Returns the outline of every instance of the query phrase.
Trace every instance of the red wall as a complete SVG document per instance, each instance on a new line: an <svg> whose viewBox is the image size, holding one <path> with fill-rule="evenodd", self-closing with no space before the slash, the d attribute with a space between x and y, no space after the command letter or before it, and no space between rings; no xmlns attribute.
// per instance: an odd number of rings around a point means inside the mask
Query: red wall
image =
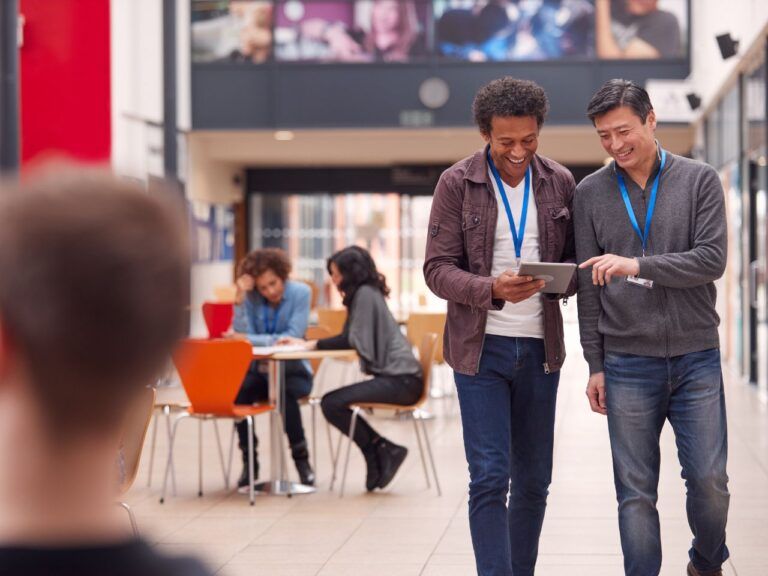
<svg viewBox="0 0 768 576"><path fill-rule="evenodd" d="M20 0L20 12L25 19L24 42L20 52L21 98L21 145L22 167L52 157L64 157L89 162L104 162L109 160L111 144L110 87L110 17L109 0Z"/></svg>

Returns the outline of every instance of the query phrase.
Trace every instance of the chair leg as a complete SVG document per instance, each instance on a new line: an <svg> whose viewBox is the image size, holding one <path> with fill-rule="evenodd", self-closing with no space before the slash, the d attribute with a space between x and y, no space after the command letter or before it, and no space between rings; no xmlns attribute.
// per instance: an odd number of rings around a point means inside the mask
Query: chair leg
<svg viewBox="0 0 768 576"><path fill-rule="evenodd" d="M232 432L230 439L229 454L227 468L226 470L227 486L229 485L229 480L231 476L231 470L233 458L233 454L234 444L236 433L236 423L237 422L233 421Z"/></svg>
<svg viewBox="0 0 768 576"><path fill-rule="evenodd" d="M152 476L156 445L157 432L158 422L157 424L158 416L157 411L153 411L152 424L152 430L148 468L147 479L147 487L151 487Z"/></svg>
<svg viewBox="0 0 768 576"><path fill-rule="evenodd" d="M248 430L248 463L249 485L249 497L250 505L254 506L254 484L255 480L254 476L255 474L254 457L254 443L253 434L254 424L253 417L249 415L246 418Z"/></svg>
<svg viewBox="0 0 768 576"><path fill-rule="evenodd" d="M186 412L179 415L176 419L169 431L170 436L169 437L168 456L164 476L160 500L161 505L165 500L167 484L169 475L173 469L173 451L175 440L175 435L179 422L190 415Z"/></svg>
<svg viewBox="0 0 768 576"><path fill-rule="evenodd" d="M339 431L337 444L335 454L331 445L331 449L333 462L333 469L330 487L331 492L334 486L335 481L337 477L337 467L341 451L342 442L344 435ZM331 442L330 425L328 425L328 433L329 443Z"/></svg>
<svg viewBox="0 0 768 576"><path fill-rule="evenodd" d="M198 431L198 460L199 464L198 469L198 496L201 497L203 496L203 450L202 429L203 419L201 418L197 421L199 422Z"/></svg>
<svg viewBox="0 0 768 576"><path fill-rule="evenodd" d="M220 436L218 428L218 420L214 418L212 421L214 429L215 438L219 456L225 486L225 490L229 491L229 476L226 468L224 459L223 450L221 444Z"/></svg>
<svg viewBox="0 0 768 576"><path fill-rule="evenodd" d="M420 457L422 464L428 489L431 488L431 485L426 462L425 456L418 424L417 420L411 413L411 418L413 422L418 446L419 450Z"/></svg>
<svg viewBox="0 0 768 576"><path fill-rule="evenodd" d="M135 517L131 508L126 502L119 502L119 505L127 511L131 525L133 534L135 538L139 538L139 532Z"/></svg>
<svg viewBox="0 0 768 576"><path fill-rule="evenodd" d="M311 399L309 403L311 411L312 440L312 459L313 467L316 477L317 475L317 448L316 415L316 404Z"/></svg>
<svg viewBox="0 0 768 576"><path fill-rule="evenodd" d="M172 434L171 413L171 409L169 405L165 405L163 408L163 413L164 413L166 422L167 438L169 445L170 445ZM172 461L171 464L171 471L170 469L172 484L172 490L174 498L177 494L177 486L175 472L175 467Z"/></svg>
<svg viewBox="0 0 768 576"><path fill-rule="evenodd" d="M341 481L340 493L339 498L343 497L350 455L358 415L361 409L356 406L353 410L349 433L345 462L343 473Z"/></svg>
<svg viewBox="0 0 768 576"><path fill-rule="evenodd" d="M421 419L422 430L424 437L428 455L431 464L432 472L435 482L438 496L442 495L434 459L429 438L425 421Z"/></svg>

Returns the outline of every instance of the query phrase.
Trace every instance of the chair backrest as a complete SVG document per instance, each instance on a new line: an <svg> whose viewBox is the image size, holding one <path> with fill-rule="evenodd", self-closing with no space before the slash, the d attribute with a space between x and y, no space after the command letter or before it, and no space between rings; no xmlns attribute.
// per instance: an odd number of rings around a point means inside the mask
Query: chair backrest
<svg viewBox="0 0 768 576"><path fill-rule="evenodd" d="M331 335L336 335L341 333L347 318L347 312L346 308L317 308L317 314L318 324L327 328L331 333Z"/></svg>
<svg viewBox="0 0 768 576"><path fill-rule="evenodd" d="M421 397L416 404L421 405L428 399L429 395L431 370L434 362L434 357L438 340L438 334L428 332L423 335L419 348L419 360L421 365L424 384Z"/></svg>
<svg viewBox="0 0 768 576"><path fill-rule="evenodd" d="M327 327L320 325L315 326L311 326L307 328L305 335L306 340L316 340L329 337L333 335ZM309 361L312 368L313 374L317 374L319 368L322 361L321 357L316 359L310 359Z"/></svg>
<svg viewBox="0 0 768 576"><path fill-rule="evenodd" d="M247 341L234 339L210 340L200 340L188 339L183 341L173 355L174 363L190 403L192 413L206 413L224 416L232 414L235 399L252 359L252 347Z"/></svg>
<svg viewBox="0 0 768 576"><path fill-rule="evenodd" d="M320 289L313 281L304 279L294 279L297 281L305 284L310 287L311 293L310 309L312 310L316 309Z"/></svg>
<svg viewBox="0 0 768 576"><path fill-rule="evenodd" d="M220 338L231 328L234 311L233 304L225 302L205 302L202 306L203 317L209 334L209 338Z"/></svg>
<svg viewBox="0 0 768 576"><path fill-rule="evenodd" d="M214 298L216 302L229 303L234 303L236 298L237 290L237 286L233 284L229 284L227 285L221 285L215 286L213 290L214 294Z"/></svg>
<svg viewBox="0 0 768 576"><path fill-rule="evenodd" d="M150 387L143 389L141 394L129 408L125 418L121 441L122 475L119 486L119 494L123 494L130 489L136 477L146 434L154 409L156 394L155 388Z"/></svg>
<svg viewBox="0 0 768 576"><path fill-rule="evenodd" d="M428 333L433 333L437 335L438 339L434 356L434 362L439 363L444 363L443 348L443 339L446 317L446 313L442 312L410 312L406 325L407 338L413 347L421 346L423 340L423 336Z"/></svg>

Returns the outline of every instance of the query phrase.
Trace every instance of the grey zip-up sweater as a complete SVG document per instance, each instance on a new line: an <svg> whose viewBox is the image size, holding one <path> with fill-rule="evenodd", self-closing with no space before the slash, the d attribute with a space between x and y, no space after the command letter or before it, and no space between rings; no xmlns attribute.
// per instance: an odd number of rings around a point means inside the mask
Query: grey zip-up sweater
<svg viewBox="0 0 768 576"><path fill-rule="evenodd" d="M708 165L667 152L666 164L662 173L645 256L643 258L641 240L632 227L617 181L615 162L586 177L577 187L574 200L576 252L579 263L605 253L639 258L640 277L655 281L652 289L630 284L622 277L603 287L592 285L591 268L579 271L578 309L582 348L592 374L603 371L604 352L610 352L657 357L669 357L719 347L719 318L715 310L716 294L714 283L724 272L727 252L727 236L723 189L717 173ZM658 159L644 190L623 174L640 229L644 229L647 204L659 163Z"/></svg>

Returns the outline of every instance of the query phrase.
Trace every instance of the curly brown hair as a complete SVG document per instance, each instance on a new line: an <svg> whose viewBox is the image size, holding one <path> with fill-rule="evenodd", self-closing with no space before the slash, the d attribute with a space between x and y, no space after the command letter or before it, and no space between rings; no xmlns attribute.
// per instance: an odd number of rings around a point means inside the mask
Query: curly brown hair
<svg viewBox="0 0 768 576"><path fill-rule="evenodd" d="M255 279L271 269L281 280L286 281L291 273L292 267L288 256L283 249L276 248L264 248L252 252L245 256L238 265L237 273L238 277L246 273Z"/></svg>
<svg viewBox="0 0 768 576"><path fill-rule="evenodd" d="M543 125L549 106L546 94L542 87L534 82L515 78L507 76L490 82L478 90L473 103L473 109L474 121L483 135L490 135L493 117L517 117L530 116L535 117L539 128Z"/></svg>

